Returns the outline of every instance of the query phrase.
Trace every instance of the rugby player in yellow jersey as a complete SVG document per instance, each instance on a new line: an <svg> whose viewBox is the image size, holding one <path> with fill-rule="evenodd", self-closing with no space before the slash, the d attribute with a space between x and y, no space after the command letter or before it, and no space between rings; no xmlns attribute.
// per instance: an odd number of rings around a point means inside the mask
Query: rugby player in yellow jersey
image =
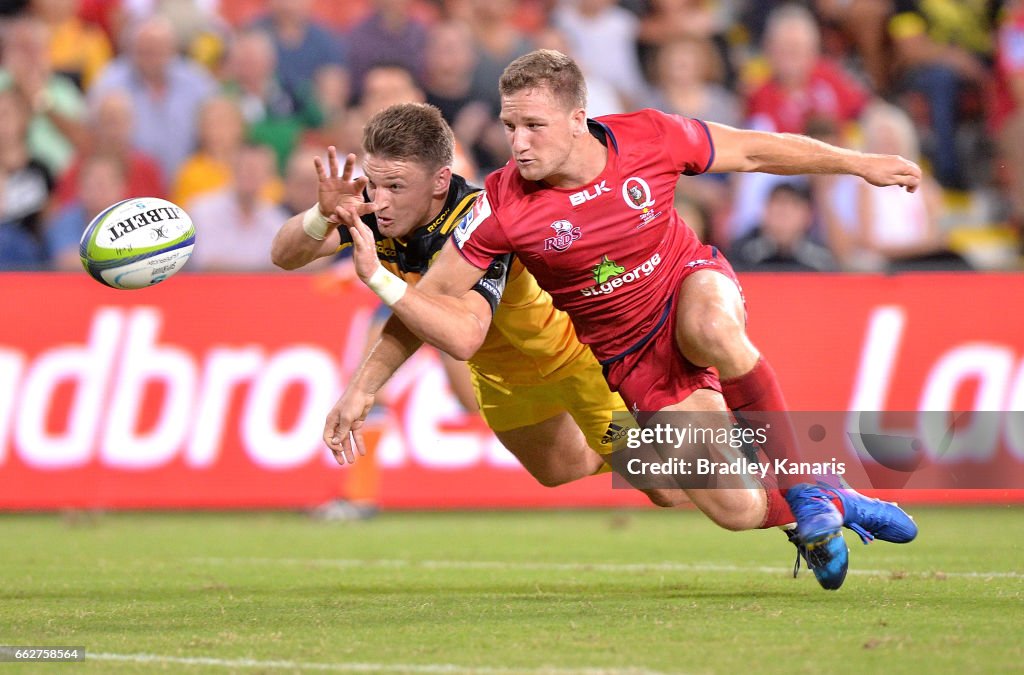
<svg viewBox="0 0 1024 675"><path fill-rule="evenodd" d="M483 345L476 353L451 355L468 361L481 414L501 442L543 486L556 486L608 469L601 456L621 447L625 439L624 421L626 408L620 397L609 390L595 357L577 339L568 315L554 308L550 297L515 258L496 259L483 279L463 299L489 328ZM326 167L319 157L314 160L319 174L318 205L286 222L273 241L272 259L280 268L295 269L352 244L347 228L340 228L335 209L340 204L352 205L374 233L378 258L387 269L414 284L425 271L462 218L468 217L479 190L451 171L455 136L436 108L422 103L395 104L371 117L363 131L364 177L352 181L354 154L347 157L340 175L335 148L329 147ZM342 410L360 407L366 416L380 387L423 343L393 316L327 418L324 435L329 446ZM681 490L644 490L655 504L669 507L688 500ZM355 452L331 447L339 463L355 462ZM361 420L352 425L355 449L362 455ZM439 334L428 338L443 344L452 343ZM363 202L364 187L371 201Z"/></svg>

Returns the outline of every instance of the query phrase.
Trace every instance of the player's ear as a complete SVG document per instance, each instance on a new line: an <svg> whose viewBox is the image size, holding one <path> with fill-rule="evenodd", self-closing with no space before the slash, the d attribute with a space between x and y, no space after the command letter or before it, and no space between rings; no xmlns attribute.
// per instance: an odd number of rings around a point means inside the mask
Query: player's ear
<svg viewBox="0 0 1024 675"><path fill-rule="evenodd" d="M577 108L572 112L571 117L573 133L574 137L580 137L584 135L588 132L586 114L584 108Z"/></svg>
<svg viewBox="0 0 1024 675"><path fill-rule="evenodd" d="M446 192L449 187L452 175L452 170L450 166L443 166L435 172L434 179L434 189L435 193L439 193Z"/></svg>

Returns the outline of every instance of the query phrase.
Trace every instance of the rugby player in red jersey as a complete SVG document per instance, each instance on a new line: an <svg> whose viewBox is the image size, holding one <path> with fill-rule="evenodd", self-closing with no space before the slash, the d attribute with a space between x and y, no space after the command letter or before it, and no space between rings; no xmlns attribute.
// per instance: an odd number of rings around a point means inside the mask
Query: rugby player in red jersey
<svg viewBox="0 0 1024 675"><path fill-rule="evenodd" d="M483 340L483 325L460 302L496 256L514 252L559 307L571 316L578 335L604 366L606 379L636 415L681 412L695 414L750 410L785 411L785 403L773 371L746 336L744 301L730 265L716 249L701 243L672 207L679 173L755 171L779 174L852 173L877 186L899 185L914 191L922 178L919 167L901 157L860 153L831 146L802 136L742 130L649 110L588 120L584 111L586 92L579 66L558 51L538 50L517 59L505 70L499 84L503 120L514 159L486 179L486 193L453 233L452 240L418 285L413 289L376 263L371 232L357 223L350 230L357 249L357 273L424 341L466 354ZM784 497L771 483L752 489L741 477L724 477L715 489L686 489L693 503L722 528L744 530L797 522L795 538L823 588L836 589L845 579L848 559L840 528L845 524L867 540L911 541L918 529L899 507L824 483L787 485ZM785 415L779 415L763 447L770 458L788 457L796 443ZM358 420L359 411L344 411L329 444L348 447L347 425ZM711 444L693 450L714 455L722 450Z"/></svg>

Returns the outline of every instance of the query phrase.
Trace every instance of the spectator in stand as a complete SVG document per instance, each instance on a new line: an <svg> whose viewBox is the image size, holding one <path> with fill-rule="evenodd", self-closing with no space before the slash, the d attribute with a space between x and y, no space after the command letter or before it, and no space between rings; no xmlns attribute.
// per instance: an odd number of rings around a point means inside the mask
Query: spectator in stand
<svg viewBox="0 0 1024 675"><path fill-rule="evenodd" d="M206 101L200 111L198 120L199 134L199 149L187 159L175 179L172 194L172 201L187 209L192 201L200 196L229 186L233 179L233 168L236 163L238 154L245 142L245 122L238 104L232 97L217 94ZM272 201L279 199L281 194L281 186L275 175L264 188L262 196Z"/></svg>
<svg viewBox="0 0 1024 675"><path fill-rule="evenodd" d="M13 19L3 28L3 58L0 73L0 90L13 90L25 101L30 112L27 141L30 154L46 165L51 175L60 176L71 162L76 149L82 146L86 135L83 120L86 110L85 101L75 84L67 78L53 72L50 59L48 30L40 20L28 15Z"/></svg>
<svg viewBox="0 0 1024 675"><path fill-rule="evenodd" d="M585 73L598 73L615 88L627 110L637 109L649 96L647 86L642 72L637 51L639 20L631 11L617 5L615 0L559 0L552 14L552 22L565 36L575 59Z"/></svg>
<svg viewBox="0 0 1024 675"><path fill-rule="evenodd" d="M350 153L360 153L362 130L365 120L359 108L353 106L341 109L328 117L323 126L317 129L309 129L304 135L299 145L316 148L314 155L318 153L322 155L327 147L331 145L336 146L339 156L345 156ZM354 169L357 176L361 166L358 161ZM311 156L306 158L311 162Z"/></svg>
<svg viewBox="0 0 1024 675"><path fill-rule="evenodd" d="M748 127L759 130L787 133L803 133L811 117L833 119L839 126L856 120L870 98L868 92L837 65L821 56L819 28L812 14L803 6L788 4L776 8L769 17L764 37L764 46L771 73L771 79L752 92L747 103ZM786 180L777 176L750 173L738 176L736 182L736 207L731 219L731 237L738 237L747 233L758 221L768 193L774 185Z"/></svg>
<svg viewBox="0 0 1024 675"><path fill-rule="evenodd" d="M1006 8L1000 23L996 53L996 82L991 117L991 126L998 145L998 166L1003 167L1000 181L1009 219L1024 244L1024 1L1014 0Z"/></svg>
<svg viewBox="0 0 1024 675"><path fill-rule="evenodd" d="M507 65L516 58L532 50L535 44L517 27L515 22L517 7L515 0L466 0L466 7L461 13L467 20L472 31L476 64L472 77L472 98L486 103L489 109L495 111L500 110L500 99L495 85ZM502 141L498 144L495 132L486 135L485 141L473 147L473 158L482 176L503 165L509 159L509 150L502 131Z"/></svg>
<svg viewBox="0 0 1024 675"><path fill-rule="evenodd" d="M52 174L44 163L34 157L26 140L30 114L26 100L18 92L8 89L0 92L0 270L25 269L39 269L45 266L47 259L44 230L44 216L53 186Z"/></svg>
<svg viewBox="0 0 1024 675"><path fill-rule="evenodd" d="M711 42L705 38L683 37L665 43L659 48L654 68L657 93L649 105L662 111L738 127L742 121L740 105L735 95L719 83L721 68L716 68L717 55ZM706 174L680 179L676 192L677 201L681 200L697 209L701 221L705 223L708 237L713 241L727 241L725 230L731 197L728 177L721 174Z"/></svg>
<svg viewBox="0 0 1024 675"><path fill-rule="evenodd" d="M347 98L350 78L345 63L345 43L340 36L321 23L313 19L311 12L312 0L268 0L268 13L254 23L255 27L265 30L271 37L277 52L277 76L283 87L290 92L302 91L312 83L318 100L325 108L333 112L342 104L336 100L345 91L343 98Z"/></svg>
<svg viewBox="0 0 1024 675"><path fill-rule="evenodd" d="M289 159L284 176L284 188L281 203L282 208L292 215L306 211L310 208L310 204L316 203L318 198L317 187L319 178L312 158L323 154L325 148L300 144L295 150Z"/></svg>
<svg viewBox="0 0 1024 675"><path fill-rule="evenodd" d="M94 217L111 205L125 198L126 193L130 190L123 163L116 155L97 153L86 157L80 164L80 180L75 184L76 192L72 200L57 211L46 226L46 242L49 255L49 264L52 269L82 272L79 250L79 243L84 230Z"/></svg>
<svg viewBox="0 0 1024 675"><path fill-rule="evenodd" d="M304 129L320 126L323 122L322 114L317 105L312 91L308 86L298 89L286 89L276 76L276 54L272 40L262 30L246 30L237 34L230 49L224 76L224 92L237 100L246 123L248 139L253 142L269 146L275 151L279 169L283 169L293 149Z"/></svg>
<svg viewBox="0 0 1024 675"><path fill-rule="evenodd" d="M841 32L844 37L852 44L862 67L874 90L881 93L887 92L889 86L891 58L886 31L886 24L893 7L893 0L815 0L814 6L821 17Z"/></svg>
<svg viewBox="0 0 1024 675"><path fill-rule="evenodd" d="M885 187L859 190L858 220L860 229L857 239L859 246L880 259L887 269L941 268L946 269L969 269L964 260L949 250L946 238L938 225L941 205L941 190L933 177L925 173L917 190L913 193ZM893 105L880 102L872 105L865 113L863 120L864 151L870 153L896 153L916 163L920 154L917 132L907 114Z"/></svg>
<svg viewBox="0 0 1024 675"><path fill-rule="evenodd" d="M99 27L103 30L111 44L116 46L116 41L123 25L124 13L121 7L122 0L78 0L77 14L82 20Z"/></svg>
<svg viewBox="0 0 1024 675"><path fill-rule="evenodd" d="M707 39L683 37L663 44L658 50L654 72L658 87L650 106L664 111L738 127L743 121L740 103L735 95L721 84L722 71L713 45Z"/></svg>
<svg viewBox="0 0 1024 675"><path fill-rule="evenodd" d="M752 126L758 129L784 133L803 133L810 117L830 117L841 123L855 121L869 99L869 92L835 63L823 57L820 50L820 30L812 14L802 6L790 4L776 9L769 18L766 30L764 47L771 71L771 79L752 92L747 104L747 115Z"/></svg>
<svg viewBox="0 0 1024 675"><path fill-rule="evenodd" d="M358 132L352 127L356 122L363 123L377 112L393 104L425 101L425 93L417 87L411 73L400 65L394 64L389 65L383 64L372 67L366 74L362 95L358 108L348 121L350 132L346 136L358 141L353 151L358 153L362 137L361 126ZM461 143L456 145L455 152L454 167L465 177L472 179L478 172L472 157Z"/></svg>
<svg viewBox="0 0 1024 675"><path fill-rule="evenodd" d="M814 214L810 192L806 187L793 183L780 183L773 188L767 201L760 224L733 244L728 256L736 271L772 271L779 272L802 271L830 271L836 269L836 263L828 249L812 239L811 230L814 223Z"/></svg>
<svg viewBox="0 0 1024 675"><path fill-rule="evenodd" d="M233 170L233 181L230 186L200 197L192 202L189 211L203 242L194 249L190 267L196 271L269 271L275 269L270 260L271 243L282 222L290 216L281 206L263 196L263 188L274 175L274 155L268 147L246 144L237 155Z"/></svg>
<svg viewBox="0 0 1024 675"><path fill-rule="evenodd" d="M424 92L418 87L412 74L400 64L379 64L367 71L359 103L360 112L367 119L380 110L396 103L413 102L422 102L426 99Z"/></svg>
<svg viewBox="0 0 1024 675"><path fill-rule="evenodd" d="M410 72L418 83L422 81L427 38L427 26L409 13L411 0L372 0L373 11L367 18L353 26L347 37L349 48L348 61L354 89L357 99L361 93L364 79L371 68L378 65L400 65Z"/></svg>
<svg viewBox="0 0 1024 675"><path fill-rule="evenodd" d="M719 29L712 4L706 0L650 0L640 21L638 37L641 50L649 53L652 61L661 47L668 43L687 38L710 39Z"/></svg>
<svg viewBox="0 0 1024 675"><path fill-rule="evenodd" d="M493 110L500 110L500 99L496 85L506 66L516 58L532 50L535 46L515 24L515 15L517 8L516 0L467 0L468 10L465 14L473 34L473 42L477 57L473 77L473 98L487 102Z"/></svg>
<svg viewBox="0 0 1024 675"><path fill-rule="evenodd" d="M454 131L458 147L474 156L484 153L488 147L502 147L505 143L503 130L497 120L498 110L490 108L488 103L472 98L472 74L476 64L477 55L472 46L472 34L467 24L456 19L437 23L429 28L424 64L424 82L426 101L439 109Z"/></svg>
<svg viewBox="0 0 1024 675"><path fill-rule="evenodd" d="M133 146L159 160L164 177L175 176L184 160L195 150L197 138L196 118L203 102L216 91L216 83L205 70L189 59L179 57L176 51L177 40L172 23L160 16L154 16L135 26L130 35L126 54L118 57L107 66L88 95L94 103L113 89L129 93L135 112Z"/></svg>
<svg viewBox="0 0 1024 675"><path fill-rule="evenodd" d="M74 0L32 0L30 7L33 14L49 27L49 46L51 62L55 71L69 78L82 90L86 90L113 55L109 40L101 28L83 21L76 13L79 4Z"/></svg>
<svg viewBox="0 0 1024 675"><path fill-rule="evenodd" d="M64 206L73 201L80 192L79 182L82 165L91 157L100 153L114 157L121 163L126 179L126 189L119 199L137 196L167 197L166 183L159 164L150 156L134 148L132 141L135 121L131 98L126 91L111 90L98 99L90 109L87 142L85 146L59 181L54 195L57 205Z"/></svg>
<svg viewBox="0 0 1024 675"><path fill-rule="evenodd" d="M894 0L895 9L888 23L888 31L893 44L898 85L902 90L920 94L924 98L926 110L917 121L919 126L931 127L924 136L925 154L931 162L935 176L944 188L963 189L969 186L957 130L965 116L975 113L967 108L975 107L990 78L989 62L992 56L994 28L988 2L916 2L912 0ZM973 92L972 96L964 96L964 92Z"/></svg>

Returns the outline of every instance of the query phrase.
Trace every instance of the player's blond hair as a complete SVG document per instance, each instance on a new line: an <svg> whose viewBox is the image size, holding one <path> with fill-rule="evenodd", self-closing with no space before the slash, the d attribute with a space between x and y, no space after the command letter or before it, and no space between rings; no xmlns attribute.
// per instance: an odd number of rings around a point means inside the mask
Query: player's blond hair
<svg viewBox="0 0 1024 675"><path fill-rule="evenodd" d="M504 71L499 81L499 94L504 97L511 95L523 90L544 87L571 109L585 108L587 96L586 84L582 71L572 58L556 50L540 49L529 53L514 60Z"/></svg>
<svg viewBox="0 0 1024 675"><path fill-rule="evenodd" d="M433 170L453 164L455 138L451 129L438 108L430 104L418 103L401 103L389 106L373 115L364 127L362 144L364 152L378 157L395 160L413 160Z"/></svg>

